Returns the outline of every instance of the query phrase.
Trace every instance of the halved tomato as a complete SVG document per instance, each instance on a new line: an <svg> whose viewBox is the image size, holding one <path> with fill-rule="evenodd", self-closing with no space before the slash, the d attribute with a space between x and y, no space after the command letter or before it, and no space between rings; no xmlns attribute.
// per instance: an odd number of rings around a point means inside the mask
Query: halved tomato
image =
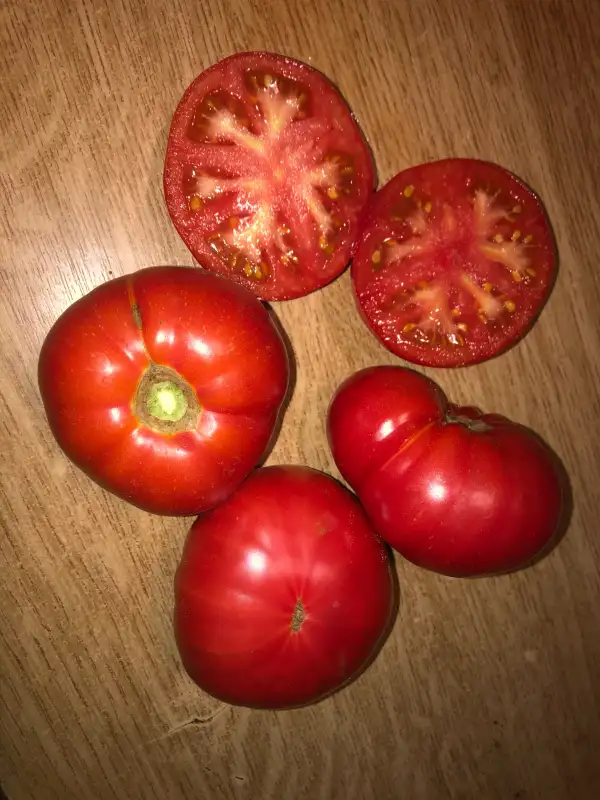
<svg viewBox="0 0 600 800"><path fill-rule="evenodd" d="M428 366L451 367L481 362L499 354L524 335L535 320L549 294L556 272L556 251L550 226L537 196L516 177L498 165L472 159L449 159L420 165L401 172L375 195L351 271L360 311L366 323L386 348L408 361Z"/></svg>
<svg viewBox="0 0 600 800"><path fill-rule="evenodd" d="M168 140L164 176L164 188L168 212L179 234L202 266L244 284L263 300L279 300L300 297L330 282L343 271L355 251L361 215L373 190L374 176L370 152L346 104L333 85L317 71L304 64L275 54L252 52L231 56L206 70L190 85L176 109Z"/></svg>

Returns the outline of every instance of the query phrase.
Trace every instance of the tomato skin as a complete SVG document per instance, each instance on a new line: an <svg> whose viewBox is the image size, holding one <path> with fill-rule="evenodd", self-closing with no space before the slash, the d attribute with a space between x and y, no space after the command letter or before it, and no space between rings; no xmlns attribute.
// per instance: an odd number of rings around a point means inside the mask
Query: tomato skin
<svg viewBox="0 0 600 800"><path fill-rule="evenodd" d="M175 110L168 138L163 178L166 207L174 227L201 267L241 283L263 300L280 301L302 297L330 283L345 270L355 252L366 206L374 191L375 175L371 152L344 98L325 76L309 65L272 52L238 52L212 65L198 75L186 89ZM308 106L301 118L273 132L260 110L260 102L244 81L253 72L284 80L300 88ZM190 133L206 98L221 93L238 106L252 134L250 146L244 146L244 136L223 141L216 133L196 142ZM257 220L261 258L247 258L244 249L218 247L213 239L233 219L232 230ZM319 175L331 154L348 160L334 179L323 183ZM212 194L190 188L197 176L222 179ZM262 231L265 209L278 224L269 224L266 237ZM287 228L289 237L284 247L278 246L278 231ZM317 182L305 188L304 184L312 172L317 174ZM344 184L343 170L352 170L352 178ZM307 199L304 189L316 188ZM192 211L192 197L199 207ZM255 184L264 184L265 189L259 191Z"/></svg>
<svg viewBox="0 0 600 800"><path fill-rule="evenodd" d="M234 705L269 708L293 707L312 703L336 690L359 672L375 654L388 629L394 605L395 592L388 555L355 498L332 478L306 467L280 466L257 469L226 502L196 520L189 534L175 578L175 634L182 661L187 673L202 689L217 698ZM292 620L300 599L304 618L297 631L292 629Z"/></svg>
<svg viewBox="0 0 600 800"><path fill-rule="evenodd" d="M108 281L69 307L51 328L41 350L38 367L39 387L50 426L59 445L72 461L101 486L142 509L158 514L192 515L215 505L233 491L262 457L272 435L288 384L288 356L283 342L266 309L245 288L190 267L154 267ZM157 365L170 369L190 386L201 409L195 429L163 432L140 420L135 402L144 374Z"/></svg>
<svg viewBox="0 0 600 800"><path fill-rule="evenodd" d="M343 476L352 485L379 535L411 562L430 570L458 578L511 571L526 565L548 544L557 530L562 510L562 479L553 454L533 432L497 414L481 414L477 408L450 406L440 389L425 377L401 367L377 367L360 371L346 380L334 395L328 414L328 436L333 456Z"/></svg>

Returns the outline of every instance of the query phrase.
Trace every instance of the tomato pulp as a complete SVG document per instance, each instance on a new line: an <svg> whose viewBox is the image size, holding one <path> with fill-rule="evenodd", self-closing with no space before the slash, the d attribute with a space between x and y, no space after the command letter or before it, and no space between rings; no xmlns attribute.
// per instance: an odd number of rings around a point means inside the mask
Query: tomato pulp
<svg viewBox="0 0 600 800"><path fill-rule="evenodd" d="M497 355L521 338L534 322L548 296L555 277L556 255L553 236L539 200L519 179L497 165L469 159L450 159L416 166L399 173L376 194L370 209L352 269L355 292L363 320L387 349L410 362L437 367L452 367L477 363Z"/></svg>
<svg viewBox="0 0 600 800"><path fill-rule="evenodd" d="M177 231L202 266L244 284L263 300L282 300L302 296L330 282L344 270L355 250L361 214L373 190L374 178L371 156L350 111L333 85L322 74L305 64L275 54L254 52L230 56L201 73L187 89L175 112L168 140L164 174L164 189L168 211Z"/></svg>
<svg viewBox="0 0 600 800"><path fill-rule="evenodd" d="M338 469L357 493L377 532L406 558L422 567L452 576L470 576L510 571L526 565L547 545L557 530L562 511L562 479L555 457L533 432L497 414L482 414L477 408L452 406L437 385L416 372L398 367L375 367L358 372L343 383L334 396L328 414L328 438Z"/></svg>
<svg viewBox="0 0 600 800"><path fill-rule="evenodd" d="M227 501L198 519L190 531L175 579L175 633L182 660L189 675L203 690L228 703L254 707L274 708L300 706L317 700L345 684L370 661L385 636L394 606L394 586L388 555L355 498L332 478L306 467L277 467L257 469Z"/></svg>
<svg viewBox="0 0 600 800"><path fill-rule="evenodd" d="M193 268L158 267L110 280L76 302L58 319L45 340L39 359L39 386L49 422L58 443L71 460L105 488L141 508L160 514L193 515L220 502L241 482L262 457L272 435L288 383L288 363L286 349L265 307L243 287Z"/></svg>

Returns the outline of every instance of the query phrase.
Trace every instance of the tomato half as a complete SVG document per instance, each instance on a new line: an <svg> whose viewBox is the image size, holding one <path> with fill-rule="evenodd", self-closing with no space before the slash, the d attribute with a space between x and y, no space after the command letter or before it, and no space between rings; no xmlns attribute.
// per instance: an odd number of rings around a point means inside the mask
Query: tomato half
<svg viewBox="0 0 600 800"><path fill-rule="evenodd" d="M526 565L552 540L561 519L563 479L556 457L533 432L497 414L482 414L477 408L451 406L438 386L423 376L401 367L375 367L358 372L343 383L334 396L328 414L328 438L337 467L357 493L377 532L406 558L422 567L452 576L470 576L510 571Z"/></svg>
<svg viewBox="0 0 600 800"><path fill-rule="evenodd" d="M277 708L304 705L328 695L362 671L378 651L393 618L395 591L388 555L355 498L335 480L310 468L277 466L256 470L228 500L197 520L189 533L175 580L175 631L182 662L190 676L204 691L228 703L253 707Z"/></svg>
<svg viewBox="0 0 600 800"><path fill-rule="evenodd" d="M271 438L288 382L287 351L266 309L251 293L236 284L193 268L160 267L147 269L106 282L75 303L57 320L44 342L39 361L39 386L51 429L67 456L103 487L138 506L154 513L192 515L223 500L260 460Z"/></svg>
<svg viewBox="0 0 600 800"><path fill-rule="evenodd" d="M248 51L225 59L201 73L187 89L175 112L168 140L164 176L164 188L168 212L179 234L202 266L244 284L263 300L282 300L302 296L330 282L344 270L354 252L361 214L373 190L374 174L369 151L346 104L333 85L319 72L300 62L274 54Z"/></svg>
<svg viewBox="0 0 600 800"><path fill-rule="evenodd" d="M555 277L556 259L554 239L538 197L516 177L495 164L467 159L451 159L418 165L396 175L374 198L352 268L354 288L363 319L385 347L410 362L436 367L452 367L477 363L497 355L522 337L534 322L548 296Z"/></svg>

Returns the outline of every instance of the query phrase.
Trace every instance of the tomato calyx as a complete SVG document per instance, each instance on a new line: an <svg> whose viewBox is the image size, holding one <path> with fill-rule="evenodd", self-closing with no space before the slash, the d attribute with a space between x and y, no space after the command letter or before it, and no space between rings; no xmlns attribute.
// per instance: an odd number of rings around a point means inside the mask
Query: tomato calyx
<svg viewBox="0 0 600 800"><path fill-rule="evenodd" d="M151 364L143 374L132 402L132 407L136 416L144 425L161 434L172 434L196 428L202 409L193 389L184 379L173 370L161 365Z"/></svg>
<svg viewBox="0 0 600 800"><path fill-rule="evenodd" d="M292 633L297 633L299 632L306 617L304 607L301 598L298 598L292 615L290 625L290 629Z"/></svg>

